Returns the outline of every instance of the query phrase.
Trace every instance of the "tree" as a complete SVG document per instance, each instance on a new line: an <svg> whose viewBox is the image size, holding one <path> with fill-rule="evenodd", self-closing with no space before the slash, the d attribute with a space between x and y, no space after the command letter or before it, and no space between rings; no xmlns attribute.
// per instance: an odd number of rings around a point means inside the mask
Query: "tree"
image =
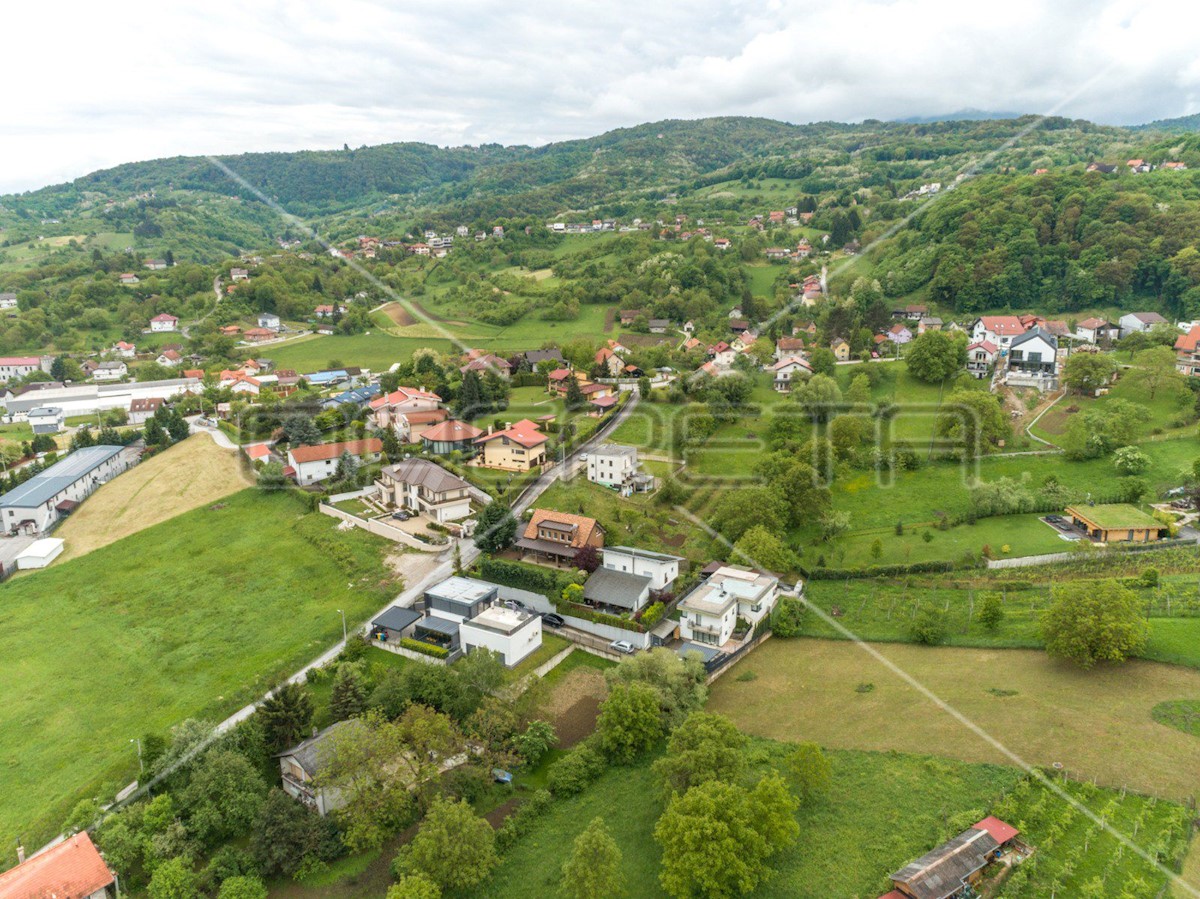
<svg viewBox="0 0 1200 899"><path fill-rule="evenodd" d="M818 744L811 741L801 741L789 756L788 761L789 772L797 784L800 795L806 801L828 788L832 780L832 767Z"/></svg>
<svg viewBox="0 0 1200 899"><path fill-rule="evenodd" d="M601 818L596 816L575 839L571 853L563 867L562 890L569 899L616 899L626 894L624 878L621 872L622 853Z"/></svg>
<svg viewBox="0 0 1200 899"><path fill-rule="evenodd" d="M935 429L938 435L953 440L969 458L980 455L989 451L1010 434L1010 428L997 398L988 392L969 387L961 387L954 390L945 401L943 409L935 421Z"/></svg>
<svg viewBox="0 0 1200 899"><path fill-rule="evenodd" d="M315 809L295 799L281 789L275 788L270 791L253 828L250 849L263 875L268 877L289 876L295 873L306 859L331 860L343 850L333 820L319 816Z"/></svg>
<svg viewBox="0 0 1200 899"><path fill-rule="evenodd" d="M828 542L848 529L850 522L850 513L846 511L829 509L821 515L818 523L822 541Z"/></svg>
<svg viewBox="0 0 1200 899"><path fill-rule="evenodd" d="M795 556L778 537L770 532L762 525L755 525L745 532L734 545L734 552L739 562L779 573L794 570L797 564Z"/></svg>
<svg viewBox="0 0 1200 899"><path fill-rule="evenodd" d="M1149 629L1136 594L1115 579L1068 582L1054 587L1054 601L1044 617L1042 628L1047 650L1052 655L1071 660L1085 670L1099 662L1120 662L1129 656L1138 654L1145 646Z"/></svg>
<svg viewBox="0 0 1200 899"><path fill-rule="evenodd" d="M1100 457L1113 452L1117 449L1134 443L1143 424L1150 419L1150 411L1143 405L1120 399L1112 399L1099 406L1092 407L1073 416L1061 441L1065 456L1073 461Z"/></svg>
<svg viewBox="0 0 1200 899"><path fill-rule="evenodd" d="M222 883L218 893L218 899L267 899L267 888L258 877L245 875L229 877Z"/></svg>
<svg viewBox="0 0 1200 899"><path fill-rule="evenodd" d="M157 419L151 418L146 421L143 431L143 438L146 445L153 447L160 447L166 445L169 441L169 437L167 432Z"/></svg>
<svg viewBox="0 0 1200 899"><path fill-rule="evenodd" d="M783 497L773 489L762 487L749 487L725 492L713 507L710 523L729 540L738 541L747 531L756 526L764 527L763 522L771 523L782 529L789 516L789 510Z"/></svg>
<svg viewBox="0 0 1200 899"><path fill-rule="evenodd" d="M148 893L150 899L199 899L200 895L197 885L197 877L191 862L187 858L175 857L161 864L156 868L149 884Z"/></svg>
<svg viewBox="0 0 1200 899"><path fill-rule="evenodd" d="M535 767L538 763L557 742L557 734L552 724L542 720L534 720L529 723L524 732L514 736L513 741L518 754L527 766Z"/></svg>
<svg viewBox="0 0 1200 899"><path fill-rule="evenodd" d="M1065 387L1082 394L1094 394L1096 390L1108 384L1117 368L1117 364L1110 355L1102 353L1076 352L1067 359L1062 369L1062 381Z"/></svg>
<svg viewBox="0 0 1200 899"><path fill-rule="evenodd" d="M785 595L780 597L772 614L771 623L772 632L776 637L787 638L798 636L803 632L805 605L798 597Z"/></svg>
<svg viewBox="0 0 1200 899"><path fill-rule="evenodd" d="M385 899L441 899L442 892L438 885L423 874L411 874L401 876L396 884L389 887Z"/></svg>
<svg viewBox="0 0 1200 899"><path fill-rule="evenodd" d="M708 781L672 798L656 826L654 836L662 848L662 870L659 879L667 893L678 899L694 897L729 897L751 893L768 875L767 860L795 840L799 828L792 816L798 804L777 775L771 774L750 791L721 781Z"/></svg>
<svg viewBox="0 0 1200 899"><path fill-rule="evenodd" d="M359 675L359 668L351 663L343 663L337 668L330 696L330 713L333 720L338 721L358 716L363 712L366 704L366 696Z"/></svg>
<svg viewBox="0 0 1200 899"><path fill-rule="evenodd" d="M573 559L573 566L590 574L598 569L602 562L602 557L599 549L591 544L585 544L577 550Z"/></svg>
<svg viewBox="0 0 1200 899"><path fill-rule="evenodd" d="M338 463L335 472L334 479L338 482L352 482L356 481L359 469L359 460L348 451L343 451L339 457Z"/></svg>
<svg viewBox="0 0 1200 899"><path fill-rule="evenodd" d="M707 674L703 664L694 658L681 659L678 654L663 646L628 658L606 672L605 677L611 689L621 684L641 683L651 687L657 693L659 710L668 731L679 725L689 713L702 707L707 697Z"/></svg>
<svg viewBox="0 0 1200 899"><path fill-rule="evenodd" d="M658 693L648 685L641 682L615 685L601 706L597 724L597 731L600 747L610 758L622 763L628 763L652 746L662 736L663 724L660 715Z"/></svg>
<svg viewBox="0 0 1200 899"><path fill-rule="evenodd" d="M1184 384L1185 377L1176 369L1176 354L1170 347L1158 346L1137 352L1133 360L1133 367L1126 376L1126 380L1138 385L1147 391L1149 400L1153 400L1160 389L1171 387L1177 388Z"/></svg>
<svg viewBox="0 0 1200 899"><path fill-rule="evenodd" d="M565 396L565 408L569 411L577 411L583 408L586 403L586 398L577 379L571 376L568 380L567 390Z"/></svg>
<svg viewBox="0 0 1200 899"><path fill-rule="evenodd" d="M297 413L287 417L283 423L284 434L289 444L294 447L304 445L316 445L322 443L322 435L311 416L301 413Z"/></svg>
<svg viewBox="0 0 1200 899"><path fill-rule="evenodd" d="M837 365L836 357L832 351L825 347L819 347L812 351L809 361L814 373L832 377L836 371Z"/></svg>
<svg viewBox="0 0 1200 899"><path fill-rule="evenodd" d="M650 378L646 376L643 376L638 379L638 393L643 398L649 400L651 396L652 386Z"/></svg>
<svg viewBox="0 0 1200 899"><path fill-rule="evenodd" d="M268 746L276 752L299 743L308 735L314 711L311 696L298 683L286 682L275 690L262 704L257 712Z"/></svg>
<svg viewBox="0 0 1200 899"><path fill-rule="evenodd" d="M965 334L961 336L952 332L929 330L912 340L904 356L908 370L915 378L930 383L941 383L963 369L966 363L966 345Z"/></svg>
<svg viewBox="0 0 1200 899"><path fill-rule="evenodd" d="M857 374L852 379L846 395L846 400L849 404L860 407L868 407L871 402L870 378L864 374Z"/></svg>
<svg viewBox="0 0 1200 899"><path fill-rule="evenodd" d="M186 811L188 831L198 839L210 846L246 832L259 816L267 789L266 782L253 764L241 753L228 749L211 749L202 756L180 798L181 807Z"/></svg>
<svg viewBox="0 0 1200 899"><path fill-rule="evenodd" d="M824 422L835 416L842 401L841 391L833 377L822 374L816 374L792 391L793 398L815 421Z"/></svg>
<svg viewBox="0 0 1200 899"><path fill-rule="evenodd" d="M264 464L257 474L257 485L264 489L279 489L285 486L288 480L284 472L282 462L272 461Z"/></svg>
<svg viewBox="0 0 1200 899"><path fill-rule="evenodd" d="M501 552L512 544L516 536L517 522L508 507L498 500L492 500L479 515L474 537L475 544L482 552L493 554Z"/></svg>
<svg viewBox="0 0 1200 899"><path fill-rule="evenodd" d="M477 417L487 411L484 401L482 380L475 370L469 369L464 375L456 402L456 410L461 418L468 419Z"/></svg>
<svg viewBox="0 0 1200 899"><path fill-rule="evenodd" d="M946 638L946 626L943 613L931 605L927 605L921 609L909 627L909 635L915 642L927 645L940 645Z"/></svg>
<svg viewBox="0 0 1200 899"><path fill-rule="evenodd" d="M746 772L745 749L748 739L724 716L694 710L669 736L667 752L654 763L654 770L662 780L667 796L686 793L691 787L714 780L738 783Z"/></svg>
<svg viewBox="0 0 1200 899"><path fill-rule="evenodd" d="M190 427L178 408L177 407L172 409L170 417L166 425L167 431L170 437L171 441L176 442L182 441L188 437L190 433Z"/></svg>
<svg viewBox="0 0 1200 899"><path fill-rule="evenodd" d="M1003 604L1001 594L994 592L990 592L983 595L978 616L981 624L990 631L998 630L1004 616Z"/></svg>
<svg viewBox="0 0 1200 899"><path fill-rule="evenodd" d="M431 806L415 837L396 858L395 868L407 874L422 874L443 890L469 890L486 879L498 862L494 841L494 831L486 820L477 816L468 803L439 797Z"/></svg>

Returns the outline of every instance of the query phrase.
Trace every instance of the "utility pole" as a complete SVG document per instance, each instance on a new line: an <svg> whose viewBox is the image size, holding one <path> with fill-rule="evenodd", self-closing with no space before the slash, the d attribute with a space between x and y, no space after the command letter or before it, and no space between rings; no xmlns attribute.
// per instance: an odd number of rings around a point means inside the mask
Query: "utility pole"
<svg viewBox="0 0 1200 899"><path fill-rule="evenodd" d="M144 773L144 766L141 743L139 738L132 738L129 742L136 745L139 767L139 773Z"/></svg>
<svg viewBox="0 0 1200 899"><path fill-rule="evenodd" d="M348 641L345 615L344 610L338 609L339 615L340 613L342 618L343 634L343 641L344 643Z"/></svg>

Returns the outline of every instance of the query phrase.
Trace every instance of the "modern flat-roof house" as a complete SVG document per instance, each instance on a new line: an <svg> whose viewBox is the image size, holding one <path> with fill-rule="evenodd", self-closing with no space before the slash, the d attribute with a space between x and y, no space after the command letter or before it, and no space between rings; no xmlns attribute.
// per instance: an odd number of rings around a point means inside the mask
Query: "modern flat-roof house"
<svg viewBox="0 0 1200 899"><path fill-rule="evenodd" d="M1019 845L1017 829L990 815L962 833L890 875L894 889L879 899L957 899L961 897L978 895L973 888L981 878L983 870L992 859Z"/></svg>
<svg viewBox="0 0 1200 899"><path fill-rule="evenodd" d="M497 600L499 588L494 584L463 576L453 576L425 590L424 594L426 611L439 617L459 621L473 617Z"/></svg>
<svg viewBox="0 0 1200 899"><path fill-rule="evenodd" d="M64 427L64 412L61 407L53 406L43 406L30 410L27 414L27 421L35 435L59 433Z"/></svg>
<svg viewBox="0 0 1200 899"><path fill-rule="evenodd" d="M650 576L620 571L605 567L599 567L591 574L584 586L583 596L585 603L601 610L618 614L625 613L634 614L648 604L652 583Z"/></svg>
<svg viewBox="0 0 1200 899"><path fill-rule="evenodd" d="M604 544L604 528L593 518L551 510L535 509L521 537L514 544L522 552L532 554L536 560L547 560L555 563L572 562L579 549L586 545L602 548Z"/></svg>
<svg viewBox="0 0 1200 899"><path fill-rule="evenodd" d="M523 610L508 608L502 605L492 605L483 609L473 617L460 623L459 636L461 645L467 653L474 649L486 649L498 654L506 666L512 667L540 647L542 642L542 621L540 616Z"/></svg>
<svg viewBox="0 0 1200 899"><path fill-rule="evenodd" d="M1089 538L1098 542L1148 542L1160 539L1169 532L1167 526L1130 504L1101 504L1092 506L1083 505L1066 507L1065 513L1075 525L1083 529Z"/></svg>
<svg viewBox="0 0 1200 899"><path fill-rule="evenodd" d="M618 490L624 497L639 492L648 492L654 488L655 478L641 471L636 447L617 444L602 444L589 451L586 465L587 477L590 482Z"/></svg>
<svg viewBox="0 0 1200 899"><path fill-rule="evenodd" d="M1058 343L1055 337L1039 326L1035 326L1010 341L1007 359L1006 383L1015 386L1032 386L1052 389L1057 386L1056 376L1058 371L1057 356Z"/></svg>
<svg viewBox="0 0 1200 899"><path fill-rule="evenodd" d="M314 782L328 759L332 748L330 738L342 728L363 726L357 718L337 722L304 741L276 755L280 766L282 787L290 795L313 808L322 816L345 805L345 800L335 791L319 788Z"/></svg>
<svg viewBox="0 0 1200 899"><path fill-rule="evenodd" d="M721 566L688 594L678 606L681 612L680 635L683 640L710 645L720 646L729 641L734 631L737 618L742 618L754 625L769 615L778 595L778 579L771 575L732 566Z"/></svg>
<svg viewBox="0 0 1200 899"><path fill-rule="evenodd" d="M126 447L101 445L80 449L11 490L0 497L0 532L11 534L41 535L76 507L98 487L128 469L136 457L137 451Z"/></svg>
<svg viewBox="0 0 1200 899"><path fill-rule="evenodd" d="M371 640L383 642L392 641L398 641L412 635L413 627L422 617L421 613L413 609L400 606L393 606L372 620Z"/></svg>
<svg viewBox="0 0 1200 899"><path fill-rule="evenodd" d="M482 450L481 463L484 467L517 471L527 471L534 467L545 463L548 437L539 430L537 424L527 419L523 419L501 430L488 433L476 438L475 445Z"/></svg>
<svg viewBox="0 0 1200 899"><path fill-rule="evenodd" d="M680 572L680 563L685 560L681 557L630 547L618 546L604 548L602 552L602 566L607 569L649 577L651 581L651 589L658 591L668 589L678 577Z"/></svg>
<svg viewBox="0 0 1200 899"><path fill-rule="evenodd" d="M390 505L424 514L440 524L465 518L471 514L470 501L470 484L433 462L413 457L393 466L383 468L377 481L384 496Z"/></svg>
<svg viewBox="0 0 1200 899"><path fill-rule="evenodd" d="M21 862L15 867L0 874L0 896L4 899L111 899L117 895L116 878L105 862L86 831L82 831L49 848Z"/></svg>
<svg viewBox="0 0 1200 899"><path fill-rule="evenodd" d="M382 441L376 437L366 439L308 446L296 447L288 451L288 465L294 469L297 483L303 487L328 479L336 473L339 460L344 452L359 460L369 462L378 461L382 452Z"/></svg>

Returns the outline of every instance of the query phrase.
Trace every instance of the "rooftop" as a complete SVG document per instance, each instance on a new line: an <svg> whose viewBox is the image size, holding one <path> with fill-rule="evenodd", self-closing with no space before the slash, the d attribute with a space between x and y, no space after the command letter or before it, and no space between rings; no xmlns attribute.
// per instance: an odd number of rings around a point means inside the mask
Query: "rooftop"
<svg viewBox="0 0 1200 899"><path fill-rule="evenodd" d="M760 572L727 566L723 566L712 572L709 577L686 596L679 606L716 616L722 614L735 602L752 602L768 593L778 582L777 578Z"/></svg>
<svg viewBox="0 0 1200 899"><path fill-rule="evenodd" d="M1150 528L1161 528L1166 527L1150 515L1129 504L1100 504L1095 506L1077 505L1067 507L1066 512L1086 520L1101 529Z"/></svg>
<svg viewBox="0 0 1200 899"><path fill-rule="evenodd" d="M467 482L433 462L423 459L412 458L383 470L383 472L397 482L419 486L435 493L441 493L452 490L469 488Z"/></svg>
<svg viewBox="0 0 1200 899"><path fill-rule="evenodd" d="M592 456L627 456L636 457L637 453L637 448L632 446L608 443L599 445L589 451Z"/></svg>
<svg viewBox="0 0 1200 899"><path fill-rule="evenodd" d="M463 624L469 627L477 627L507 635L513 633L529 624L534 620L534 616L528 612L512 609L502 605L494 605L486 608Z"/></svg>
<svg viewBox="0 0 1200 899"><path fill-rule="evenodd" d="M439 598L466 603L473 603L488 598L496 589L496 585L464 576L452 576L430 588L425 592Z"/></svg>
<svg viewBox="0 0 1200 899"><path fill-rule="evenodd" d="M297 447L289 451L296 463L300 464L337 458L341 456L343 452L347 452L354 456L359 456L382 452L382 441L376 437L368 439Z"/></svg>
<svg viewBox="0 0 1200 899"><path fill-rule="evenodd" d="M18 866L0 874L0 895L6 899L86 899L114 882L115 878L86 832L80 832L53 847L33 856Z"/></svg>
<svg viewBox="0 0 1200 899"><path fill-rule="evenodd" d="M421 614L412 609L399 606L392 606L379 616L372 620L371 624L376 627L382 627L390 630L401 631L413 624L421 618Z"/></svg>
<svg viewBox="0 0 1200 899"><path fill-rule="evenodd" d="M80 449L0 497L0 507L34 508L41 505L124 450L122 446L106 446L102 445Z"/></svg>
<svg viewBox="0 0 1200 899"><path fill-rule="evenodd" d="M592 602L633 610L637 609L652 581L650 577L616 570L600 566L591 574L584 586L584 598Z"/></svg>

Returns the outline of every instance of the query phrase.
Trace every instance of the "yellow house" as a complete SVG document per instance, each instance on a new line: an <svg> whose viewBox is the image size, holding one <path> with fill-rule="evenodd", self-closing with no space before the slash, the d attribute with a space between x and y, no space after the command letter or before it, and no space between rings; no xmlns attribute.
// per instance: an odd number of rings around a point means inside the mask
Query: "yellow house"
<svg viewBox="0 0 1200 899"><path fill-rule="evenodd" d="M1166 526L1149 515L1129 504L1101 504L1092 506L1070 506L1064 511L1075 525L1085 530L1089 538L1102 542L1147 542L1157 540L1169 532Z"/></svg>
<svg viewBox="0 0 1200 899"><path fill-rule="evenodd" d="M847 361L850 357L850 345L844 340L839 339L832 342L830 348L838 361Z"/></svg>
<svg viewBox="0 0 1200 899"><path fill-rule="evenodd" d="M527 471L535 466L544 464L546 459L545 445L549 438L539 431L537 424L527 419L523 419L499 431L495 431L476 438L475 443L480 450L479 463L485 467L515 471Z"/></svg>

